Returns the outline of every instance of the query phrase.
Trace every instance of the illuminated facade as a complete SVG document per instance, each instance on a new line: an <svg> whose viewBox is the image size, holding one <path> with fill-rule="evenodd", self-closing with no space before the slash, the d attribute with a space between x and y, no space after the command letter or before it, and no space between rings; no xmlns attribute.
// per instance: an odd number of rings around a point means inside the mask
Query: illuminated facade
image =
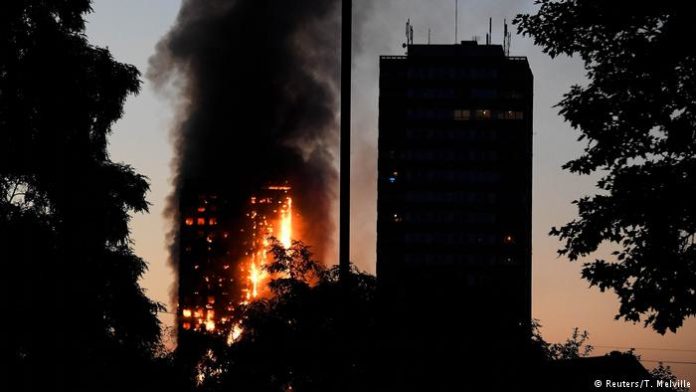
<svg viewBox="0 0 696 392"><path fill-rule="evenodd" d="M271 238L275 238L287 249L291 244L293 216L291 189L288 185L278 186L267 186L248 198L243 211L231 210L224 195L196 193L183 198L180 204L180 218L179 303L177 315L180 339L193 333L202 333L234 340L239 331L235 313L240 305L271 295L267 286L271 277L265 268L272 259L269 250Z"/></svg>
<svg viewBox="0 0 696 392"><path fill-rule="evenodd" d="M230 327L238 297L235 291L238 278L234 273L233 239L225 218L229 217L224 200L215 194L198 194L182 201L181 208L179 278L179 306L178 310L179 330L213 333L223 335Z"/></svg>
<svg viewBox="0 0 696 392"><path fill-rule="evenodd" d="M465 41L456 45L409 45L407 56L381 56L380 64L377 273L385 317L392 322L396 340L427 348L434 356L466 350L473 353L494 350L498 341L504 347L507 338L528 331L531 314L532 103L533 77L526 57L507 57L501 45L483 45Z"/></svg>
<svg viewBox="0 0 696 392"><path fill-rule="evenodd" d="M285 248L289 248L291 244L293 222L292 217L293 212L289 186L270 186L264 188L249 200L249 209L246 215L247 220L244 247L245 251L244 255L245 261L242 265L242 273L245 278L245 287L243 291L244 301L253 301L254 299L270 295L267 285L270 279L269 273L263 268L272 260L272 255L268 254L271 238L275 238Z"/></svg>

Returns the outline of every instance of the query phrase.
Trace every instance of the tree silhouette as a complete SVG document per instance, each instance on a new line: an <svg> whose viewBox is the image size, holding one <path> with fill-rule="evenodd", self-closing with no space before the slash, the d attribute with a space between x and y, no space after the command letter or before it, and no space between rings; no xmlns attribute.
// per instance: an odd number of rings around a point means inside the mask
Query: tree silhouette
<svg viewBox="0 0 696 392"><path fill-rule="evenodd" d="M586 331L580 332L576 326L570 336L564 343L549 343L544 340L540 332L541 326L537 319L532 321L532 342L543 354L544 360L564 360L575 359L588 356L593 351L594 347L588 344L590 334Z"/></svg>
<svg viewBox="0 0 696 392"><path fill-rule="evenodd" d="M125 98L139 91L139 72L132 66L115 61L108 50L90 45L84 34L84 14L91 11L90 1L53 2L18 0L0 4L0 244L3 290L0 310L6 330L2 334L3 352L10 365L15 390L88 391L150 390L146 375L155 369L154 353L159 347L160 326L156 314L161 306L146 297L138 281L146 269L146 263L132 252L128 225L131 212L146 212L149 206L144 197L149 187L147 179L125 164L112 162L107 151L107 139L113 123L121 117Z"/></svg>
<svg viewBox="0 0 696 392"><path fill-rule="evenodd" d="M653 379L657 380L661 380L667 383L671 382L676 384L680 380L673 374L670 366L665 366L663 362L659 362L657 367L651 370L650 373ZM676 392L689 392L689 387L683 387L676 386L672 388L666 388L664 389Z"/></svg>
<svg viewBox="0 0 696 392"><path fill-rule="evenodd" d="M621 304L616 318L636 322L641 320L661 334L679 329L685 318L696 314L696 153L696 79L693 71L696 66L696 46L684 44L684 38L690 35L692 22L688 4L683 2L571 1L538 0L539 11L532 15L518 15L515 20L520 33L531 36L552 58L561 55L577 55L584 61L590 83L586 86L573 86L558 105L561 115L581 133L579 140L587 142L583 155L565 164L564 169L583 175L594 173L604 176L597 182L598 194L576 199L579 217L560 228L553 228L550 233L566 243L559 253L573 260L593 254L602 243L612 243L614 260L598 260L584 264L582 276L603 291L611 288L619 296Z"/></svg>
<svg viewBox="0 0 696 392"><path fill-rule="evenodd" d="M250 391L300 391L370 390L375 349L375 278L352 268L350 284L347 288L338 281L338 267L326 268L314 261L308 248L300 242L295 242L287 251L275 240L272 250L276 260L267 268L275 277L271 285L275 295L271 298L253 302L242 311L242 333L233 345L213 351L213 365L208 367L212 375L200 388L205 391L231 390ZM351 331L348 336L341 335L344 330Z"/></svg>

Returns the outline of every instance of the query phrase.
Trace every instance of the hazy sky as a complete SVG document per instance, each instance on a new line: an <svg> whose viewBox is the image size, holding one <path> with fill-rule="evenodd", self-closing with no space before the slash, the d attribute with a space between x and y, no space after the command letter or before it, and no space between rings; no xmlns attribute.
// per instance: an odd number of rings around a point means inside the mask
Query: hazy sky
<svg viewBox="0 0 696 392"><path fill-rule="evenodd" d="M513 35L511 55L527 55L535 78L534 127L533 279L533 314L543 325L542 333L548 341L565 340L576 326L589 331L597 355L611 350L608 346L652 348L636 350L646 360L696 361L696 320L690 318L678 333L661 336L641 326L613 320L619 304L614 293L601 293L579 277L581 263L571 263L555 254L560 243L547 235L551 226L564 224L576 213L570 202L582 195L593 192L594 181L563 172L559 166L581 153L582 145L576 141L577 132L564 123L553 107L573 83L584 83L584 72L580 61L567 58L550 59L527 39ZM353 241L352 259L362 268L373 272L375 260L376 171L378 56L382 54L403 54L404 24L409 17L415 27L415 43L426 43L430 29L432 43L454 43L454 0L375 0L370 11L362 16L362 28L355 36L359 46L354 59L353 170L354 177L352 237ZM173 275L166 261L165 234L169 227L162 214L170 187L172 147L168 137L173 118L171 102L155 92L145 78L141 94L128 100L124 116L116 125L109 144L112 158L132 165L151 180L151 214L134 216L131 226L137 254L148 261L151 268L141 282L152 298L168 304ZM134 64L144 74L156 43L174 22L179 6L179 0L95 0L93 14L88 17L87 33L92 43L109 48L117 60ZM494 43L501 43L503 18L512 19L517 13L533 11L532 0L469 1L459 0L459 39L470 39L475 35L484 37L487 31L488 17L492 17ZM676 373L696 383L696 365L673 364ZM171 325L173 316L164 314L162 320ZM356 8L368 0L355 0ZM655 367L655 363L645 362L646 367Z"/></svg>

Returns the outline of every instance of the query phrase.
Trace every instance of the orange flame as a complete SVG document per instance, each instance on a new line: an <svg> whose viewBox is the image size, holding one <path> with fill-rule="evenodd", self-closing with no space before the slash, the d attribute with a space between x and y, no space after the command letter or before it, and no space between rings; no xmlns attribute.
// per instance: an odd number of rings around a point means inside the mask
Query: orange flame
<svg viewBox="0 0 696 392"><path fill-rule="evenodd" d="M292 229L292 200L289 196L286 200L286 203L280 213L280 236L279 240L285 249L289 249L291 247Z"/></svg>
<svg viewBox="0 0 696 392"><path fill-rule="evenodd" d="M247 284L243 304L265 296L268 295L268 283L271 277L265 268L269 263L270 237L276 236L281 245L286 249L291 248L293 233L293 222L292 197L284 196L281 200L270 197L251 197L250 202L253 209L247 216L251 219L252 249L250 249L248 262L243 263ZM267 187L268 190L288 192L289 187Z"/></svg>

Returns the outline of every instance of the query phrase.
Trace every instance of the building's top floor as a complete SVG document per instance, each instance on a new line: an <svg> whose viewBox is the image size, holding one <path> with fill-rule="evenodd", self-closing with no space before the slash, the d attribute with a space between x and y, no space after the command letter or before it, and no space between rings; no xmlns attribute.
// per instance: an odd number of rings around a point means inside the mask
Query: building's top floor
<svg viewBox="0 0 696 392"><path fill-rule="evenodd" d="M403 60L407 59L411 60L420 59L458 59L465 58L469 59L474 58L496 60L501 60L527 62L527 57L521 56L506 56L505 52L502 45L494 44L489 44L479 45L477 41L462 41L458 44L438 44L434 45L428 44L413 44L407 46L408 54L399 56L389 55L379 57L384 60Z"/></svg>

